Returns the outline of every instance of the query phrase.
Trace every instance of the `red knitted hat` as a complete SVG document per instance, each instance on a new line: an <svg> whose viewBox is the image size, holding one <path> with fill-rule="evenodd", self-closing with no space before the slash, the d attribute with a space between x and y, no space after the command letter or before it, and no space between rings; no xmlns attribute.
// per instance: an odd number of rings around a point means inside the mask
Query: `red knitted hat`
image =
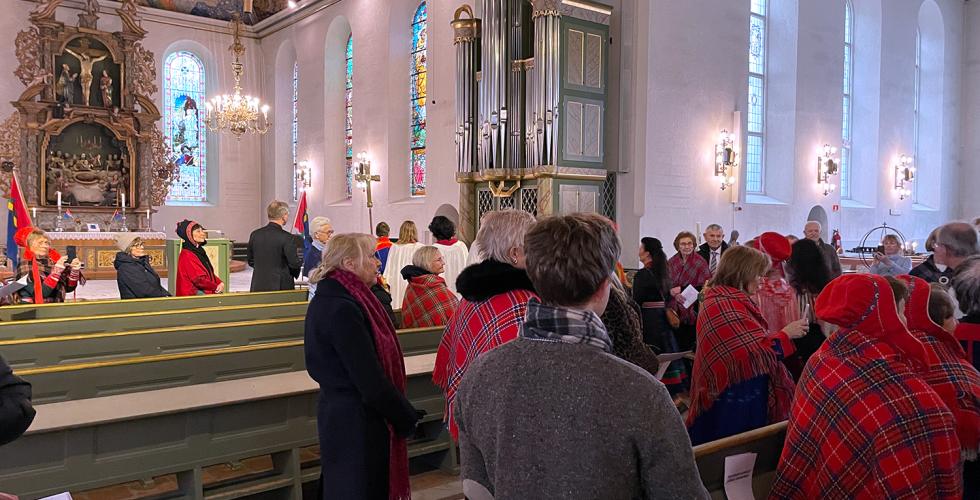
<svg viewBox="0 0 980 500"><path fill-rule="evenodd" d="M792 253L792 247L786 237L776 232L765 232L755 239L753 244L754 248L763 252L770 256L774 264L788 260Z"/></svg>

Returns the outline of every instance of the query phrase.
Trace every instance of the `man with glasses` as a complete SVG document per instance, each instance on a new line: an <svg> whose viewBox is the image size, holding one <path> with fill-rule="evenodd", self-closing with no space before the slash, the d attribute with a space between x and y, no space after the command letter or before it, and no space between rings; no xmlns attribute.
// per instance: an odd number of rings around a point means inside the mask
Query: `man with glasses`
<svg viewBox="0 0 980 500"><path fill-rule="evenodd" d="M323 252L327 243L334 233L330 219L323 216L319 216L312 219L310 223L310 230L313 231L312 236L313 240L309 249L304 256L302 276L306 277L320 264Z"/></svg>

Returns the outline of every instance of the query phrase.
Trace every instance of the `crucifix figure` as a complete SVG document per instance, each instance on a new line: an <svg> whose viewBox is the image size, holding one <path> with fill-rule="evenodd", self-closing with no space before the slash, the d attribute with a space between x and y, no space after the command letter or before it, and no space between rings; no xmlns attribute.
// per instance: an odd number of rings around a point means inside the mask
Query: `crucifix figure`
<svg viewBox="0 0 980 500"><path fill-rule="evenodd" d="M362 152L357 155L358 163L357 172L354 177L355 181L363 184L366 194L366 202L369 214L369 233L371 228L374 228L372 207L373 209L372 182L380 182L381 178L378 174L371 174L371 163L367 156L366 152Z"/></svg>
<svg viewBox="0 0 980 500"><path fill-rule="evenodd" d="M80 47L77 52L70 47L65 47L65 52L75 57L79 61L81 69L80 74L82 94L82 103L85 107L90 105L90 97L92 84L94 78L92 72L94 64L108 58L108 53L104 51L90 48L90 44L88 40L83 38L79 43Z"/></svg>

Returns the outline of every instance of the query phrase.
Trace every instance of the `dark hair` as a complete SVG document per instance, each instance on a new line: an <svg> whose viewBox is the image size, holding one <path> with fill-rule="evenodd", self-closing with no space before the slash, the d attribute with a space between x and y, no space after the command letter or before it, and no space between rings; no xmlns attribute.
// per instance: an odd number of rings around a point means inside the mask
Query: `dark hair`
<svg viewBox="0 0 980 500"><path fill-rule="evenodd" d="M385 236L390 236L390 227L387 223L382 221L377 224L375 231L376 236L380 237Z"/></svg>
<svg viewBox="0 0 980 500"><path fill-rule="evenodd" d="M698 244L697 241L697 237L692 233L688 231L680 231L673 241L673 245L676 251L680 253L679 246L681 239L689 238L692 242L696 248Z"/></svg>
<svg viewBox="0 0 980 500"><path fill-rule="evenodd" d="M597 292L604 281L610 279L621 249L613 227L610 220L597 214L576 213L564 216L554 216L543 219L532 226L525 236L525 249L527 273L543 303L560 306L576 306L584 304Z"/></svg>
<svg viewBox="0 0 980 500"><path fill-rule="evenodd" d="M449 240L455 236L456 228L454 223L444 216L435 216L430 223L428 227L429 231L432 233L436 240Z"/></svg>
<svg viewBox="0 0 980 500"><path fill-rule="evenodd" d="M908 301L909 295L909 288L905 283L891 276L885 276L886 279L893 293L896 306L903 301Z"/></svg>
<svg viewBox="0 0 980 500"><path fill-rule="evenodd" d="M949 318L954 316L955 310L953 303L948 293L944 287L937 283L930 284L930 294L928 304L928 314L931 320L936 324L941 326Z"/></svg>
<svg viewBox="0 0 980 500"><path fill-rule="evenodd" d="M807 292L818 295L831 280L831 270L820 248L816 242L803 238L792 244L792 251L789 261L791 272L790 285L799 293Z"/></svg>
<svg viewBox="0 0 980 500"><path fill-rule="evenodd" d="M659 288L662 294L666 296L670 288L670 278L667 266L667 257L663 250L662 244L659 239L650 237L645 237L641 239L641 244L646 252L650 254L652 261L647 270L652 273Z"/></svg>

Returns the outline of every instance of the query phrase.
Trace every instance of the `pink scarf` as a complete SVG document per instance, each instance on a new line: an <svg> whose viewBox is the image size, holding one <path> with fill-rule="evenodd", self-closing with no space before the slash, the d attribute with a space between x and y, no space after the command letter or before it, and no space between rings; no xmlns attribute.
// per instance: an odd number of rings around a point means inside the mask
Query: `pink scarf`
<svg viewBox="0 0 980 500"><path fill-rule="evenodd" d="M327 277L337 280L355 299L365 312L370 324L380 364L393 385L404 395L406 388L406 374L403 354L397 339L395 330L390 318L369 288L354 274L344 270L333 270ZM410 495L407 447L406 440L398 437L389 424L389 499L394 500L410 499Z"/></svg>

